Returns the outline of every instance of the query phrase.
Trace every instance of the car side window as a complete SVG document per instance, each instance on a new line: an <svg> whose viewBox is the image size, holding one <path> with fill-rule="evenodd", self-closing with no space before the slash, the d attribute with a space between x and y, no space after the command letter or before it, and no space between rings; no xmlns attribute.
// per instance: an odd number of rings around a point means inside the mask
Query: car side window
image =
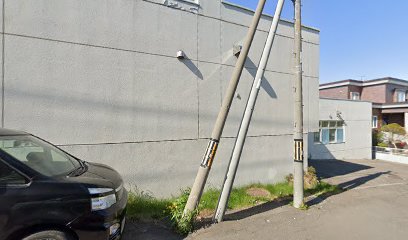
<svg viewBox="0 0 408 240"><path fill-rule="evenodd" d="M6 164L1 161L0 162L0 188L1 186L14 185L19 185L26 184L27 182L26 178L24 177L12 168L10 167Z"/></svg>

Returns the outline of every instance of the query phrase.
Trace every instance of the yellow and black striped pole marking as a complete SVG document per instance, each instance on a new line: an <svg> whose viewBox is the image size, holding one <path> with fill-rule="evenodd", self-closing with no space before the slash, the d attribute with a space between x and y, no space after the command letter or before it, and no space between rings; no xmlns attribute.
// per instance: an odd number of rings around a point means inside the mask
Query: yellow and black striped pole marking
<svg viewBox="0 0 408 240"><path fill-rule="evenodd" d="M303 154L303 139L295 139L294 142L294 161L303 162L304 159Z"/></svg>
<svg viewBox="0 0 408 240"><path fill-rule="evenodd" d="M202 161L201 166L207 168L211 168L213 161L214 158L216 153L219 142L218 140L212 139L211 139L208 145L206 152Z"/></svg>

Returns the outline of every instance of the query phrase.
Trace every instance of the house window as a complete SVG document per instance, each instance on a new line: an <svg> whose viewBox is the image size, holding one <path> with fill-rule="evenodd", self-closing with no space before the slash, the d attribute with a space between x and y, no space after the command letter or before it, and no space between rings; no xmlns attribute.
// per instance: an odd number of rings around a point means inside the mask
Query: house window
<svg viewBox="0 0 408 240"><path fill-rule="evenodd" d="M319 142L324 144L341 143L345 142L344 129L344 121L335 121L329 120L331 121L320 121L319 126L320 124L320 128L319 133L314 133L314 141L315 143Z"/></svg>
<svg viewBox="0 0 408 240"><path fill-rule="evenodd" d="M406 100L406 92L402 90L396 90L396 101L399 102L405 102Z"/></svg>
<svg viewBox="0 0 408 240"><path fill-rule="evenodd" d="M351 92L351 99L354 100L360 100L360 93L358 92Z"/></svg>
<svg viewBox="0 0 408 240"><path fill-rule="evenodd" d="M378 116L373 116L372 119L372 128L377 128L378 126Z"/></svg>

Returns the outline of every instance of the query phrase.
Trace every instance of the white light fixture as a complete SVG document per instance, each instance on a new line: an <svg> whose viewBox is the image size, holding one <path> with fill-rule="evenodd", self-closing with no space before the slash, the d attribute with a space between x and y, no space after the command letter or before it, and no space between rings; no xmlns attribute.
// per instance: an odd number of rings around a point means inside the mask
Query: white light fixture
<svg viewBox="0 0 408 240"><path fill-rule="evenodd" d="M234 45L233 48L233 55L237 57L240 55L242 48L242 46L240 45Z"/></svg>
<svg viewBox="0 0 408 240"><path fill-rule="evenodd" d="M184 59L185 57L185 53L181 50L179 50L176 55L178 59Z"/></svg>

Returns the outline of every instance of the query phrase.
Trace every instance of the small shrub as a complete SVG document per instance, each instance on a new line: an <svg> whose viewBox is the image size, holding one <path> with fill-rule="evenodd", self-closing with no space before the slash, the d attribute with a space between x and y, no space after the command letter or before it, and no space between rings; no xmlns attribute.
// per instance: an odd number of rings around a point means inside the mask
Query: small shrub
<svg viewBox="0 0 408 240"><path fill-rule="evenodd" d="M310 173L316 175L316 169L314 167L310 166L309 168L308 166L308 173Z"/></svg>
<svg viewBox="0 0 408 240"><path fill-rule="evenodd" d="M172 220L174 229L179 233L183 235L186 235L194 230L194 220L198 213L198 209L191 212L184 214L184 209L188 199L190 193L190 189L185 189L187 190L182 190L182 192L181 196L175 199L168 207L169 212L171 220Z"/></svg>
<svg viewBox="0 0 408 240"><path fill-rule="evenodd" d="M405 135L406 133L405 129L398 124L396 123L391 123L393 124L384 125L381 129L382 132L388 132L392 134Z"/></svg>
<svg viewBox="0 0 408 240"><path fill-rule="evenodd" d="M293 174L288 174L290 175L285 176L285 181L290 184L293 184Z"/></svg>
<svg viewBox="0 0 408 240"><path fill-rule="evenodd" d="M388 143L381 142L377 144L379 145L377 146L387 148L388 147Z"/></svg>
<svg viewBox="0 0 408 240"><path fill-rule="evenodd" d="M308 169L304 176L304 185L305 189L309 189L317 187L318 181L315 168L313 167L308 167Z"/></svg>
<svg viewBox="0 0 408 240"><path fill-rule="evenodd" d="M304 174L304 188L307 189L314 188L318 183L319 182L316 174L316 169L313 167L308 167L307 171ZM293 174L290 174L285 177L287 183L292 186L293 184Z"/></svg>

